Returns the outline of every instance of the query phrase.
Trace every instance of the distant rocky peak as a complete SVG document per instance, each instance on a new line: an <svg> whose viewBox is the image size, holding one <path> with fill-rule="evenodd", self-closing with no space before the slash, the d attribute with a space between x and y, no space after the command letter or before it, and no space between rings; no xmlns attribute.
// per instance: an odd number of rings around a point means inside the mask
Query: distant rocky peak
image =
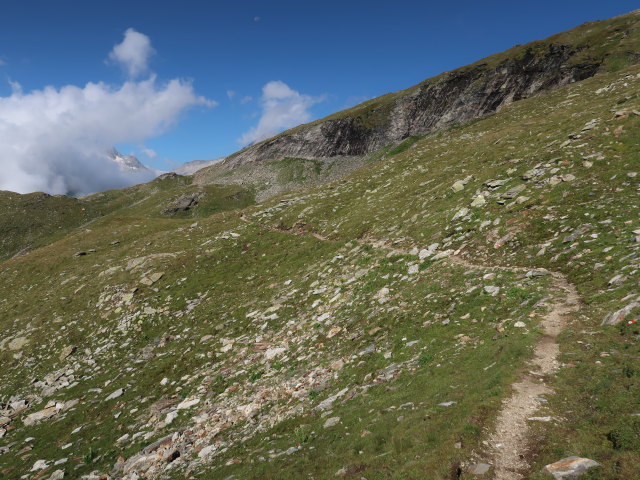
<svg viewBox="0 0 640 480"><path fill-rule="evenodd" d="M108 158L117 163L120 167L122 169L126 171L131 171L135 172L140 171L149 170L146 166L141 163L135 156L131 155L124 155L119 152L113 147L107 154Z"/></svg>

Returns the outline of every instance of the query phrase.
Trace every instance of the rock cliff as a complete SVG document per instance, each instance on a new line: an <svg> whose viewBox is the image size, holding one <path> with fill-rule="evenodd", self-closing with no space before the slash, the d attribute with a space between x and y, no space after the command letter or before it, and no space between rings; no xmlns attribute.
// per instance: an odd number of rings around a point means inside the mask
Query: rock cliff
<svg viewBox="0 0 640 480"><path fill-rule="evenodd" d="M342 156L361 156L411 136L423 134L457 123L461 123L493 113L505 105L593 76L597 72L635 63L640 59L640 52L631 48L630 38L638 34L639 15L635 13L605 21L588 23L568 32L522 46L517 46L507 51L487 58L469 66L439 75L406 90L382 96L315 122L298 127L246 148L227 158L224 163L225 170L248 164L288 157L315 159ZM607 43L607 49L601 49L603 37Z"/></svg>

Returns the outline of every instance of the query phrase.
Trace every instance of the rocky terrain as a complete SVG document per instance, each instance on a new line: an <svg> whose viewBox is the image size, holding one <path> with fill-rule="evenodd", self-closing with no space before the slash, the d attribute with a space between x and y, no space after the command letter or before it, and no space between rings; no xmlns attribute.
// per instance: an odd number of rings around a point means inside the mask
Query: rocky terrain
<svg viewBox="0 0 640 480"><path fill-rule="evenodd" d="M599 39L597 43L544 52L539 59L555 55L567 77L549 76L549 87L504 87L515 95L507 102L501 93L455 114L501 105L498 113L455 126L445 119L429 133L355 157L336 156L325 163L310 155L258 161L256 172L239 163L225 175L239 180L225 185L207 183L205 176L164 175L148 184L80 199L3 196L3 202L26 215L33 200L43 209L60 201L59 215L14 225L0 271L0 478L33 480L82 479L396 479L551 478L630 479L640 478L640 290L640 68L634 61L640 48L639 14L632 14L554 37ZM497 65L519 65L521 47L496 57ZM339 168L353 160L359 168L330 176L327 164ZM274 196L277 188L251 186L266 180L294 190ZM565 66L591 64L603 59L594 70ZM30 246L11 258L29 237ZM615 53L624 44L624 62ZM488 83L477 83L486 96Z"/></svg>
<svg viewBox="0 0 640 480"><path fill-rule="evenodd" d="M517 46L510 50L484 59L472 65L441 74L406 90L383 96L310 124L301 126L247 148L226 158L223 162L230 168L284 157L315 159L342 156L362 156L412 136L424 134L452 124L462 123L493 113L512 102L591 77L598 72L616 68L620 62L624 63L640 61L636 43L638 23L637 15L628 15L602 22L588 23L568 32L522 46Z"/></svg>
<svg viewBox="0 0 640 480"><path fill-rule="evenodd" d="M225 158L217 158L219 159L205 160L196 160L184 163L177 168L173 170L173 172L182 175L192 175L203 168L204 168L221 161Z"/></svg>

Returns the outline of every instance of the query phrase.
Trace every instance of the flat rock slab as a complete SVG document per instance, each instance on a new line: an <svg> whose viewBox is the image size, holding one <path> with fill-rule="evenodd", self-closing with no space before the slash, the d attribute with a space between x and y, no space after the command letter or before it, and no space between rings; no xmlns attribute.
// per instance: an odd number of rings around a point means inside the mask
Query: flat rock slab
<svg viewBox="0 0 640 480"><path fill-rule="evenodd" d="M479 463L477 464L471 465L469 472L470 474L475 475L483 475L487 473L491 469L491 465L489 464L483 463Z"/></svg>
<svg viewBox="0 0 640 480"><path fill-rule="evenodd" d="M124 389L120 388L112 393L108 396L107 396L105 400L107 401L118 398L124 394Z"/></svg>
<svg viewBox="0 0 640 480"><path fill-rule="evenodd" d="M543 471L553 476L557 480L572 479L577 478L586 472L588 469L600 466L599 462L590 459L573 456L571 457L565 458L544 467Z"/></svg>

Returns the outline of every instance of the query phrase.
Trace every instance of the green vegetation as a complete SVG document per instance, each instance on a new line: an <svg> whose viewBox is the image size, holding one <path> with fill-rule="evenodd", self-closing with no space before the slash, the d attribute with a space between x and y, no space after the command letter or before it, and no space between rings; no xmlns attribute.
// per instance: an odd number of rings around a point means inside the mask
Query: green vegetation
<svg viewBox="0 0 640 480"><path fill-rule="evenodd" d="M173 217L196 218L206 217L217 212L246 207L255 201L253 191L234 185L193 185L190 177L167 175L147 183L123 189L107 191L80 198L58 195L52 196L42 193L23 195L11 192L0 192L0 260L46 245L63 237L78 227L87 226L97 219L114 212L121 216L163 217L169 215L163 211L170 208L177 198L187 195L194 195L198 197L197 204L187 210L174 213Z"/></svg>
<svg viewBox="0 0 640 480"><path fill-rule="evenodd" d="M539 267L563 273L576 287L583 301L560 337L559 370L545 379L555 393L546 395L537 414L555 420L531 424L528 478L542 480L542 466L573 454L601 462L586 478L605 480L640 478L639 448L640 370L638 286L640 279L639 167L640 163L640 66L598 75L539 97L514 103L494 115L379 150L371 163L332 184L286 193L254 205L254 187L195 184L185 177L166 177L144 185L78 199L3 194L2 201L15 212L44 212L15 225L13 243L2 244L5 257L28 242L34 246L27 254L1 262L0 281L0 400L11 418L0 439L0 479L46 478L60 468L72 479L95 473L153 478L298 478L437 479L466 478L469 464L492 453L484 441L495 426L496 415L513 382L531 367L527 362L540 335L539 324L550 303L562 295ZM290 158L269 166L271 174L294 183L319 170L318 162ZM574 33L576 45L597 35L616 39L624 19L612 30L595 23ZM172 214L161 213L185 195L199 195L197 206ZM52 417L30 425L27 416L53 407ZM627 306L627 317L613 326L601 323ZM47 460L46 469L30 473L37 460ZM24 399L29 409L14 414ZM449 258L467 259L474 269ZM544 51L544 41L527 54Z"/></svg>

